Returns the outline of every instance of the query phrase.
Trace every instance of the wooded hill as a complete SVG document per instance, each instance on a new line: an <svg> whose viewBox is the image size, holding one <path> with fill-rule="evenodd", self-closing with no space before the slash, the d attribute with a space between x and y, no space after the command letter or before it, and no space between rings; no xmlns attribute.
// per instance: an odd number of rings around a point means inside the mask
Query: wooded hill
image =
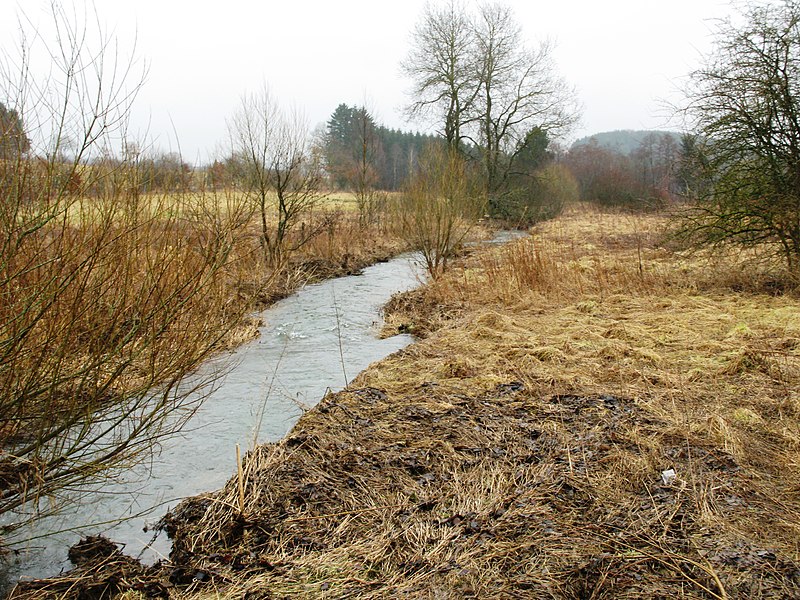
<svg viewBox="0 0 800 600"><path fill-rule="evenodd" d="M603 132L584 137L577 140L572 144L571 148L576 148L584 145L588 145L594 142L599 146L625 155L629 155L636 151L646 141L648 137L654 135L661 136L665 134L673 138L676 144L680 143L681 139L681 133L672 131L646 130L617 130L615 131Z"/></svg>

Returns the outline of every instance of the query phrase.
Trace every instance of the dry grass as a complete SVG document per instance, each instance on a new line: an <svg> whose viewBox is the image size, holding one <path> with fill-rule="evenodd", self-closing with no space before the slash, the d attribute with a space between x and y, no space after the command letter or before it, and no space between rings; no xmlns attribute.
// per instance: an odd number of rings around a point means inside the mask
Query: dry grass
<svg viewBox="0 0 800 600"><path fill-rule="evenodd" d="M676 256L658 245L664 223L660 218L587 213L584 209L538 228L531 239L472 253L461 268L394 302L394 321L428 336L369 369L346 391L326 397L280 444L260 447L245 457L242 471L245 499L241 506L237 476L220 492L186 500L163 523L175 542L170 562L154 573L141 569L127 579L178 598L256 597L571 598L800 598L800 300L795 293L775 294L775 273L764 275L741 256L714 258ZM676 480L664 484L661 472L674 468ZM72 582L92 571L89 567L72 576Z"/></svg>
<svg viewBox="0 0 800 600"><path fill-rule="evenodd" d="M0 213L0 500L0 514L14 513L13 526L2 527L0 545L19 543L18 525L59 510L90 484L148 458L161 437L174 433L199 405L199 394L188 398L177 392L180 381L214 352L240 344L258 334L258 320L247 316L253 309L287 295L309 281L352 272L405 248L381 226L359 227L357 214L319 208L300 216L304 219L288 236L284 262L266 266L259 242L260 228L242 198L232 193L139 195L132 193L87 198L28 181L23 170L1 172L0 190L4 199Z"/></svg>

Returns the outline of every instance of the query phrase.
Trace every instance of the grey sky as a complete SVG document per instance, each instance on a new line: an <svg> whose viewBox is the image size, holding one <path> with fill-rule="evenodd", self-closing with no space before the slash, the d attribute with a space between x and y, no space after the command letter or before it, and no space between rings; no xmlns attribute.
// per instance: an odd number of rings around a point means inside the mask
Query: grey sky
<svg viewBox="0 0 800 600"><path fill-rule="evenodd" d="M282 103L303 110L312 126L325 122L338 103L360 104L366 101L379 121L389 126L425 130L425 124L405 122L401 111L409 84L400 74L399 64L407 52L411 32L425 4L424 0L405 0L401 2L283 0L279 2L248 0L138 0L134 2L95 0L96 9L102 21L128 46L136 37L138 55L148 61L149 74L134 109L134 127L140 131L147 128L159 147L176 150L176 138L187 161L205 160L226 137L225 119L232 113L243 93L259 88L264 82ZM573 137L614 129L663 128L667 126L663 100L675 100L683 77L698 65L699 56L710 48L711 20L730 13L729 2L717 0L628 0L539 2L515 0L509 2L531 44L546 37L556 41L555 58L563 77L575 87L584 109L581 123ZM45 18L46 0L0 0L0 33L3 46L11 42L16 13L21 6L35 23Z"/></svg>

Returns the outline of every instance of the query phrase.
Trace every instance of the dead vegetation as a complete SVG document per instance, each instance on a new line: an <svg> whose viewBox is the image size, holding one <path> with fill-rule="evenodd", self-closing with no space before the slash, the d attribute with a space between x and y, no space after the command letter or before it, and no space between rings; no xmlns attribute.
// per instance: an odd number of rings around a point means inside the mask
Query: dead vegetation
<svg viewBox="0 0 800 600"><path fill-rule="evenodd" d="M287 295L309 281L352 272L400 251L404 246L378 226L359 226L357 215L321 209L306 216L305 228L316 233L311 241L268 270L261 260L255 224L246 210L231 210L222 194L154 194L147 197L57 198L50 202L7 204L0 220L2 255L0 262L0 408L0 513L10 515L0 528L0 547L19 542L22 525L75 501L89 481L148 458L160 438L176 432L200 404L177 393L178 383L213 353L239 344L258 335L258 320L247 315L257 307ZM1 174L2 192L7 192L18 172Z"/></svg>
<svg viewBox="0 0 800 600"><path fill-rule="evenodd" d="M776 275L757 268L744 256L681 256L660 246L662 219L580 211L539 227L530 239L472 253L462 266L422 289L395 300L389 323L427 336L420 342L370 368L346 391L326 397L281 443L258 448L243 459L242 472L217 493L187 499L163 520L175 544L169 563L111 577L101 561L88 562L60 580L19 586L14 597L40 597L45 594L96 597L88 586L105 580L121 597L240 598L280 597L547 598L800 598L800 300L795 293L775 286Z"/></svg>

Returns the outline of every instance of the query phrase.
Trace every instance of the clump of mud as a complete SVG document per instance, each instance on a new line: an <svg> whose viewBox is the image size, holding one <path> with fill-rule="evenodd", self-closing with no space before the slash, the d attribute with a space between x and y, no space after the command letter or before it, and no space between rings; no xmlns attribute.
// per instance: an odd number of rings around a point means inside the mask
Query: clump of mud
<svg viewBox="0 0 800 600"><path fill-rule="evenodd" d="M124 554L115 543L102 536L90 536L83 539L69 549L68 555L75 568L61 577L19 583L11 593L10 598L72 598L89 600L111 598L133 591L140 593L145 597L169 598L170 581L162 581L163 572L160 567L145 567L137 560Z"/></svg>

